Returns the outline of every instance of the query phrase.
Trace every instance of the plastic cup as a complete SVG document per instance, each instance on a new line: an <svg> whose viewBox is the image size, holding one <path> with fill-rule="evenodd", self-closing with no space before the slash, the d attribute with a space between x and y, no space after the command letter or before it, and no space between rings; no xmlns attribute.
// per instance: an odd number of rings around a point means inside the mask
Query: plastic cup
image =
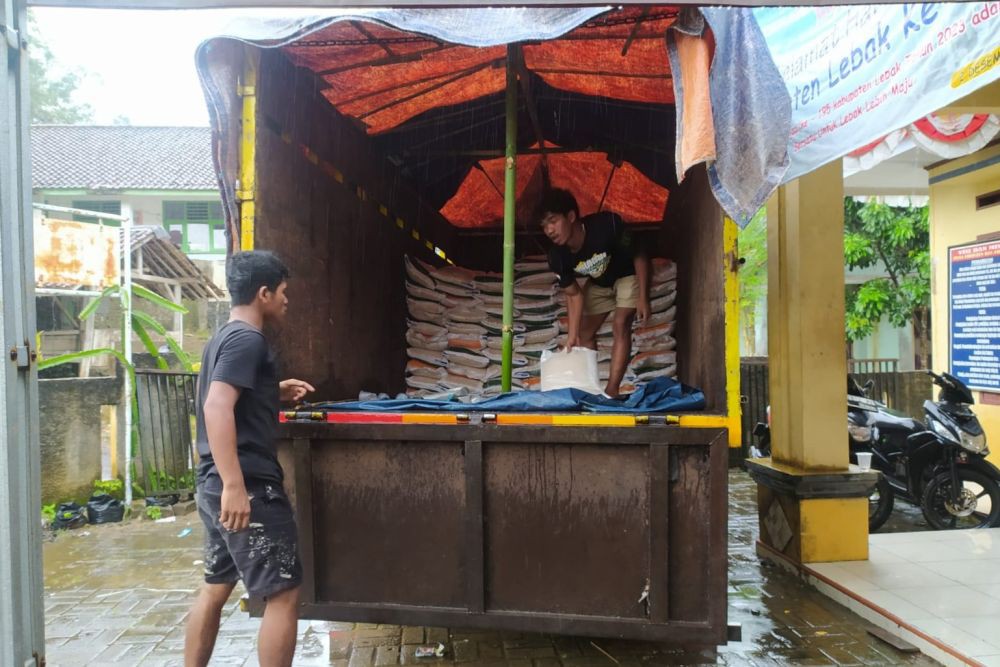
<svg viewBox="0 0 1000 667"><path fill-rule="evenodd" d="M868 452L859 452L856 454L859 468L863 471L869 471L871 468L872 457L872 453Z"/></svg>

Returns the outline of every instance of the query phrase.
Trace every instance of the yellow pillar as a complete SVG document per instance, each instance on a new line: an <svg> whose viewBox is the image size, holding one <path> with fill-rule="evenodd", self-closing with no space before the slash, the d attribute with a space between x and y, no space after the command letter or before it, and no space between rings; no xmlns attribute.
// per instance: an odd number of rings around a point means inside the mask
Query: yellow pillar
<svg viewBox="0 0 1000 667"><path fill-rule="evenodd" d="M768 206L768 345L770 364L770 399L772 422L772 460L806 471L843 470L849 465L846 435L846 366L843 230L843 187L842 166L839 159L780 188Z"/></svg>
<svg viewBox="0 0 1000 667"><path fill-rule="evenodd" d="M769 352L772 458L750 462L749 468L758 485L762 554L778 553L798 563L866 559L868 555L867 496L878 477L875 473L862 473L850 466L846 425L846 365L843 235L843 168L839 160L781 187L768 205L768 348Z"/></svg>

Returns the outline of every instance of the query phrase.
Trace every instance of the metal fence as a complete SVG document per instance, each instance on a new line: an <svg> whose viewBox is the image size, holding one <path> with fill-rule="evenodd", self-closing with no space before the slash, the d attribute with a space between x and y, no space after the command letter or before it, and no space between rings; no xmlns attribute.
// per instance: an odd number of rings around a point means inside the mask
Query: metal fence
<svg viewBox="0 0 1000 667"><path fill-rule="evenodd" d="M194 475L193 428L196 375L191 373L158 371L141 369L136 371L139 441L136 481L140 482L147 496L186 495L194 492Z"/></svg>
<svg viewBox="0 0 1000 667"><path fill-rule="evenodd" d="M862 386L869 380L873 381L870 397L912 417L922 419L923 415L922 403L932 397L932 381L926 373L918 371L897 371L897 360L883 359L866 359L862 360L849 360L848 366L852 375ZM769 400L769 370L767 357L746 357L741 360L740 377L742 444L745 451L754 442L752 433L755 423L764 421ZM846 377L843 387L846 393Z"/></svg>

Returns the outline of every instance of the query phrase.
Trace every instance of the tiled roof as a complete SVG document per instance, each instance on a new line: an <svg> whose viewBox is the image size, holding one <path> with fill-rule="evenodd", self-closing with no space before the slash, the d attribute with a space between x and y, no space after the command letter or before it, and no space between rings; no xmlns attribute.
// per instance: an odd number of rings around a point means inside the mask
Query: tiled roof
<svg viewBox="0 0 1000 667"><path fill-rule="evenodd" d="M193 190L214 189L218 186L211 155L211 130L207 127L152 127L57 125L34 125L31 131L33 189L82 189L98 191L132 189L155 190Z"/></svg>

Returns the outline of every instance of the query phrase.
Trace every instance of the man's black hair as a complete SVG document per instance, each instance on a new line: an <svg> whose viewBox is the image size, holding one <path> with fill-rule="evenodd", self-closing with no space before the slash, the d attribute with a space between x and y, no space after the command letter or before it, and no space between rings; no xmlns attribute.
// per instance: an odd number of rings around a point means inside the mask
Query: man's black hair
<svg viewBox="0 0 1000 667"><path fill-rule="evenodd" d="M558 188L550 188L543 192L535 211L537 221L541 222L547 214L553 213L566 215L572 210L579 219L579 210L577 202L573 194L567 190Z"/></svg>
<svg viewBox="0 0 1000 667"><path fill-rule="evenodd" d="M227 261L226 270L226 281L233 306L248 305L252 303L261 287L266 287L273 292L289 277L290 272L277 256L268 251L247 251L233 254Z"/></svg>

